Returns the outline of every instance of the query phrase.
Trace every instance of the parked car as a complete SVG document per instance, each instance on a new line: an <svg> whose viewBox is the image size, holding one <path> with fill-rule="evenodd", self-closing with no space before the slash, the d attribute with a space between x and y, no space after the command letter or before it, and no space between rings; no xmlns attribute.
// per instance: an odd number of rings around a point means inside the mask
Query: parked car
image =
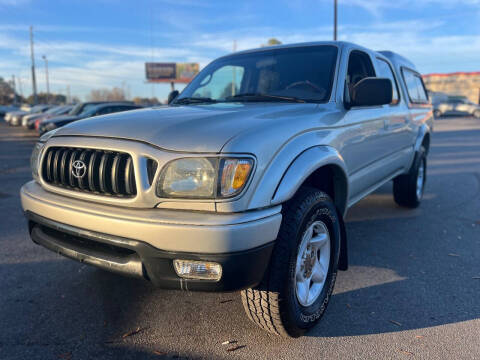
<svg viewBox="0 0 480 360"><path fill-rule="evenodd" d="M473 116L480 119L480 105L472 102L465 97L459 97L451 96L445 101L434 104L434 117L438 118L445 115L464 116Z"/></svg>
<svg viewBox="0 0 480 360"><path fill-rule="evenodd" d="M51 107L43 113L39 113L29 114L23 116L21 124L24 127L28 127L29 123L34 125L34 120L43 116L56 113L58 111L64 107L64 105L60 105L62 106L53 106ZM70 108L69 112L72 109Z"/></svg>
<svg viewBox="0 0 480 360"><path fill-rule="evenodd" d="M325 311L334 287L337 271L348 269L347 242L344 218L350 207L388 181L393 180L393 198L399 205L411 208L419 206L423 196L433 120L432 110L421 76L410 61L392 52L375 52L348 42L320 42L278 46L234 53L213 61L167 106L109 115L76 122L45 134L36 145L32 155L33 180L21 187L21 198L33 241L59 254L112 271L146 279L161 287L193 291L240 291L247 316L263 329L278 335L299 336L317 323Z"/></svg>
<svg viewBox="0 0 480 360"><path fill-rule="evenodd" d="M45 112L50 109L54 105L47 105L43 104L41 105L36 105L32 107L29 111L25 111L21 110L13 113L12 115L9 119L9 124L13 126L21 126L23 117L28 115L35 114L40 114Z"/></svg>
<svg viewBox="0 0 480 360"><path fill-rule="evenodd" d="M34 129L36 122L40 123L42 121L53 118L57 116L68 114L72 109L74 105L59 105L61 106L56 106L41 114L36 114L25 116L22 120L22 126L26 127L29 129Z"/></svg>
<svg viewBox="0 0 480 360"><path fill-rule="evenodd" d="M10 106L4 105L0 105L0 117L5 117L5 115L9 112L18 111L18 107L11 105Z"/></svg>
<svg viewBox="0 0 480 360"><path fill-rule="evenodd" d="M97 104L83 107L84 111L77 115L71 115L59 116L39 123L38 130L41 136L44 133L63 126L72 122L83 119L95 116L119 112L141 108L141 107L132 103L119 102L113 103L108 102L106 103Z"/></svg>

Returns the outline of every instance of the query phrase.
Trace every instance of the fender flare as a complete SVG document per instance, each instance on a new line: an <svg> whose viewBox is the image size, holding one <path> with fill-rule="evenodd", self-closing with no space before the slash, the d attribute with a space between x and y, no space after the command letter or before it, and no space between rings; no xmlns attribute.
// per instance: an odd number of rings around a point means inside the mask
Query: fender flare
<svg viewBox="0 0 480 360"><path fill-rule="evenodd" d="M430 127L425 123L420 126L414 148L414 153L416 154L420 149L426 136L430 136ZM426 149L428 155L428 153L429 149Z"/></svg>
<svg viewBox="0 0 480 360"><path fill-rule="evenodd" d="M345 215L348 197L348 172L344 160L338 151L330 146L315 146L305 150L295 158L284 173L273 196L271 205L280 204L292 198L297 191L309 176L322 167L327 166L333 166L336 172L335 175L341 177L341 188L338 193L339 197L335 199L335 203L342 217Z"/></svg>
<svg viewBox="0 0 480 360"><path fill-rule="evenodd" d="M338 269L344 271L348 269L348 256L347 235L344 220L344 216L346 212L348 197L348 181L346 165L342 157L337 150L329 146L316 146L308 149L295 158L285 172L275 192L272 200L272 204L279 204L293 197L305 180L317 170L325 166L334 166L336 170L333 176L342 176L342 189L338 188L334 189L336 195L335 200L341 230L340 255ZM334 187L337 182L334 181Z"/></svg>

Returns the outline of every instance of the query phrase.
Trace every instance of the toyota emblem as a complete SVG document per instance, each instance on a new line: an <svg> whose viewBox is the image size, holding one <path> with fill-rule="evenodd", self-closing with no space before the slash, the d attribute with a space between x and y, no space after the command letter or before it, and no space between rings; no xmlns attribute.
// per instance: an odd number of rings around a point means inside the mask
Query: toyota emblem
<svg viewBox="0 0 480 360"><path fill-rule="evenodd" d="M83 178L86 172L86 166L84 162L80 160L77 160L73 162L72 167L72 174L75 178L79 179Z"/></svg>

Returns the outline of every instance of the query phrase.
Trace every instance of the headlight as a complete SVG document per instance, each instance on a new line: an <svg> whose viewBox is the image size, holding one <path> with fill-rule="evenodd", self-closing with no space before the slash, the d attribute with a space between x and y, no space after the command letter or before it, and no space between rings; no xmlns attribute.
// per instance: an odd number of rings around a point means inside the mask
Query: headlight
<svg viewBox="0 0 480 360"><path fill-rule="evenodd" d="M37 142L32 152L30 163L33 177L36 181L39 181L39 163L42 152L45 145L43 142Z"/></svg>
<svg viewBox="0 0 480 360"><path fill-rule="evenodd" d="M252 169L253 163L252 159L242 158L185 158L172 161L164 167L161 173L157 187L157 195L161 197L172 198L203 198L207 199L222 198L226 198L234 196L241 192L247 182Z"/></svg>

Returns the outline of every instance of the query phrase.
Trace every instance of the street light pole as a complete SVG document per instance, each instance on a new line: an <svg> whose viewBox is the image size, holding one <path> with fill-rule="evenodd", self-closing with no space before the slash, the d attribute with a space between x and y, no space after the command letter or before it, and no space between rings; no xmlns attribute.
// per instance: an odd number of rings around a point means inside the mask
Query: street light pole
<svg viewBox="0 0 480 360"><path fill-rule="evenodd" d="M337 39L337 0L334 0L334 37L334 41L338 40Z"/></svg>
<svg viewBox="0 0 480 360"><path fill-rule="evenodd" d="M46 80L47 96L46 101L48 105L49 103L49 98L50 94L49 87L49 83L48 66L48 60L46 56L44 55L41 57L44 59L45 63L45 68Z"/></svg>
<svg viewBox="0 0 480 360"><path fill-rule="evenodd" d="M32 82L32 87L34 99L33 101L35 105L37 102L37 91L36 82L35 69L34 52L33 33L33 28L34 27L30 26L30 42L31 62Z"/></svg>

